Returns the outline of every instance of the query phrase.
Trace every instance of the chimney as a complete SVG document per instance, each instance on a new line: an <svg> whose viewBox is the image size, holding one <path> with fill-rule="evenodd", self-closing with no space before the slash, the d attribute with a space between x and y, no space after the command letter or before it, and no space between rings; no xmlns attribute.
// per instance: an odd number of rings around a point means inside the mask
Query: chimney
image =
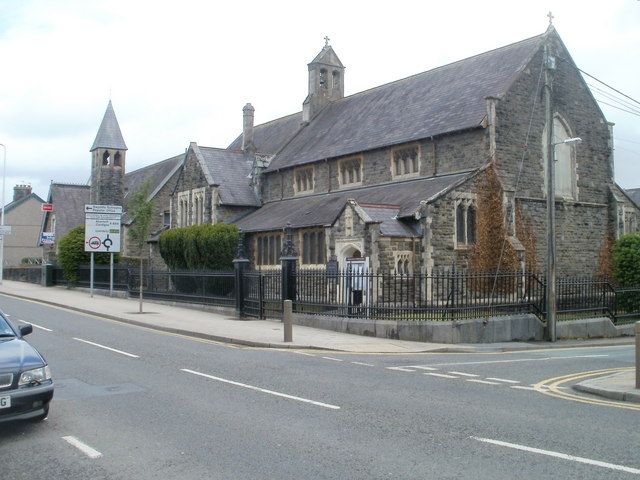
<svg viewBox="0 0 640 480"><path fill-rule="evenodd" d="M14 187L14 191L13 200L14 202L28 196L32 193L32 188L30 185L24 184L19 184Z"/></svg>
<svg viewBox="0 0 640 480"><path fill-rule="evenodd" d="M253 141L254 125L254 114L255 108L248 102L243 109L243 131L242 148L243 152L255 152L256 149Z"/></svg>

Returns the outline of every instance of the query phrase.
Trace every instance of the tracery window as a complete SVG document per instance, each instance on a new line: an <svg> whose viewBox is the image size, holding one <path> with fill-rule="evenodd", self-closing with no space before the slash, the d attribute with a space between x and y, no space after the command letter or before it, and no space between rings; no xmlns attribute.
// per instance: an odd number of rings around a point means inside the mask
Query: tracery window
<svg viewBox="0 0 640 480"><path fill-rule="evenodd" d="M314 172L313 165L309 167L298 168L294 172L294 187L296 193L301 193L312 192L314 187Z"/></svg>
<svg viewBox="0 0 640 480"><path fill-rule="evenodd" d="M555 115L553 122L553 145L554 158L555 192L556 196L571 199L576 199L577 195L576 158L576 144L563 144L562 141L573 137L567 124L559 115ZM546 196L547 188L546 184L547 176L546 174L548 150L547 145L547 127L545 126L543 133L543 167L545 174L544 196Z"/></svg>
<svg viewBox="0 0 640 480"><path fill-rule="evenodd" d="M401 148L393 150L392 155L392 176L395 177L418 174L420 165L420 150L418 146L413 146L409 147Z"/></svg>
<svg viewBox="0 0 640 480"><path fill-rule="evenodd" d="M191 191L178 192L177 219L177 225L180 227L185 227L189 225L189 214L191 207Z"/></svg>
<svg viewBox="0 0 640 480"><path fill-rule="evenodd" d="M362 157L357 157L355 158L350 158L344 159L339 162L339 181L341 186L354 185L362 184Z"/></svg>

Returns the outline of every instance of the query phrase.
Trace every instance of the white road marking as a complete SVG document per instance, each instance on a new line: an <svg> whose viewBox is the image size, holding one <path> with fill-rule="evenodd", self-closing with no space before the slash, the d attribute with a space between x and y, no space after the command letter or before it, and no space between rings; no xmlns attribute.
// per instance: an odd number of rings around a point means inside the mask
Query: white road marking
<svg viewBox="0 0 640 480"><path fill-rule="evenodd" d="M446 366L469 365L494 364L501 363L531 362L540 361L560 360L565 359L590 358L603 357L608 357L609 355L604 354L602 355L588 355L574 356L552 357L531 358L521 359L499 360L487 361L467 362L445 363L441 363L431 364L431 366Z"/></svg>
<svg viewBox="0 0 640 480"><path fill-rule="evenodd" d="M315 357L316 355L304 352L298 351L293 351L293 353L306 356Z"/></svg>
<svg viewBox="0 0 640 480"><path fill-rule="evenodd" d="M478 441L514 449L531 453L535 453L557 458L586 464L634 474L640 474L640 469L633 468L621 465L614 464L572 455L525 446L491 439L472 436L471 438Z"/></svg>
<svg viewBox="0 0 640 480"><path fill-rule="evenodd" d="M467 377L479 377L479 375L466 373L454 371L451 371L448 373L452 374Z"/></svg>
<svg viewBox="0 0 640 480"><path fill-rule="evenodd" d="M512 384L517 384L521 382L519 381L518 381L506 379L491 377L487 377L487 380L492 380L494 381L507 383Z"/></svg>
<svg viewBox="0 0 640 480"><path fill-rule="evenodd" d="M286 394L238 382L233 381L187 369L181 369L181 371L225 383L272 395L298 401L336 410L341 408L338 406L315 401L296 396Z"/></svg>
<svg viewBox="0 0 640 480"><path fill-rule="evenodd" d="M436 377L454 379L458 379L459 377L452 375L436 373L424 373L424 375L432 376Z"/></svg>
<svg viewBox="0 0 640 480"><path fill-rule="evenodd" d="M438 369L433 367L423 366L410 366L406 368L410 368L424 370L433 371L437 371Z"/></svg>
<svg viewBox="0 0 640 480"><path fill-rule="evenodd" d="M493 385L500 385L500 383L477 379L466 379L467 382L471 382L484 384Z"/></svg>
<svg viewBox="0 0 640 480"><path fill-rule="evenodd" d="M392 370L406 372L415 372L415 370L404 367L386 367L387 369Z"/></svg>
<svg viewBox="0 0 640 480"><path fill-rule="evenodd" d="M339 362L343 362L343 360L341 359L339 359L331 357L326 357L324 356L320 358L322 358L328 360Z"/></svg>
<svg viewBox="0 0 640 480"><path fill-rule="evenodd" d="M119 350L99 344L78 338L74 337L73 339L84 343L104 349L110 351L124 355L133 358L139 358L139 356L132 354Z"/></svg>
<svg viewBox="0 0 640 480"><path fill-rule="evenodd" d="M77 448L87 456L92 459L96 459L102 457L102 453L96 450L82 442L76 438L72 436L65 436L61 438L71 445Z"/></svg>
<svg viewBox="0 0 640 480"><path fill-rule="evenodd" d="M535 388L531 387L523 386L510 386L510 388L515 389L527 390L531 391L535 391Z"/></svg>
<svg viewBox="0 0 640 480"><path fill-rule="evenodd" d="M19 321L26 324L30 324L35 328L50 332L52 332L52 330L27 321L23 320L17 320Z"/></svg>
<svg viewBox="0 0 640 480"><path fill-rule="evenodd" d="M363 366L374 367L375 365L367 363L353 361L350 363Z"/></svg>

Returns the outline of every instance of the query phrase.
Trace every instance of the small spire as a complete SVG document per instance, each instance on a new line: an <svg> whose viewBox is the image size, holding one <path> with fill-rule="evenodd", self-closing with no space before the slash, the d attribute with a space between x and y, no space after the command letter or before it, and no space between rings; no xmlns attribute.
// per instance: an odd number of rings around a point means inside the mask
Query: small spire
<svg viewBox="0 0 640 480"><path fill-rule="evenodd" d="M554 17L551 11L548 12L547 16L549 19L549 25L551 26L553 25L553 21Z"/></svg>
<svg viewBox="0 0 640 480"><path fill-rule="evenodd" d="M325 47L328 47L329 45L330 38L327 36L324 37L325 43Z"/></svg>

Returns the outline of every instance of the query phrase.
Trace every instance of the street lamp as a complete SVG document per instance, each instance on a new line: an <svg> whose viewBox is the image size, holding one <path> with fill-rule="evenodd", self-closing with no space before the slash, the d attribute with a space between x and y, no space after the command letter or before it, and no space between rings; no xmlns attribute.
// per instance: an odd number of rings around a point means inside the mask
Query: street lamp
<svg viewBox="0 0 640 480"><path fill-rule="evenodd" d="M547 160L547 209L548 241L546 298L546 302L548 339L552 342L556 342L556 313L557 309L556 300L556 266L555 259L556 255L555 226L555 150L556 146L564 144L578 144L583 140L578 137L564 139L560 142L550 143L550 151Z"/></svg>
<svg viewBox="0 0 640 480"><path fill-rule="evenodd" d="M5 190L6 168L6 146L0 143L3 149L3 154L2 193L1 192L2 197L1 202L2 200L1 215L0 226L4 226L5 222ZM4 252L4 231L0 236L0 285L2 285L3 279Z"/></svg>

